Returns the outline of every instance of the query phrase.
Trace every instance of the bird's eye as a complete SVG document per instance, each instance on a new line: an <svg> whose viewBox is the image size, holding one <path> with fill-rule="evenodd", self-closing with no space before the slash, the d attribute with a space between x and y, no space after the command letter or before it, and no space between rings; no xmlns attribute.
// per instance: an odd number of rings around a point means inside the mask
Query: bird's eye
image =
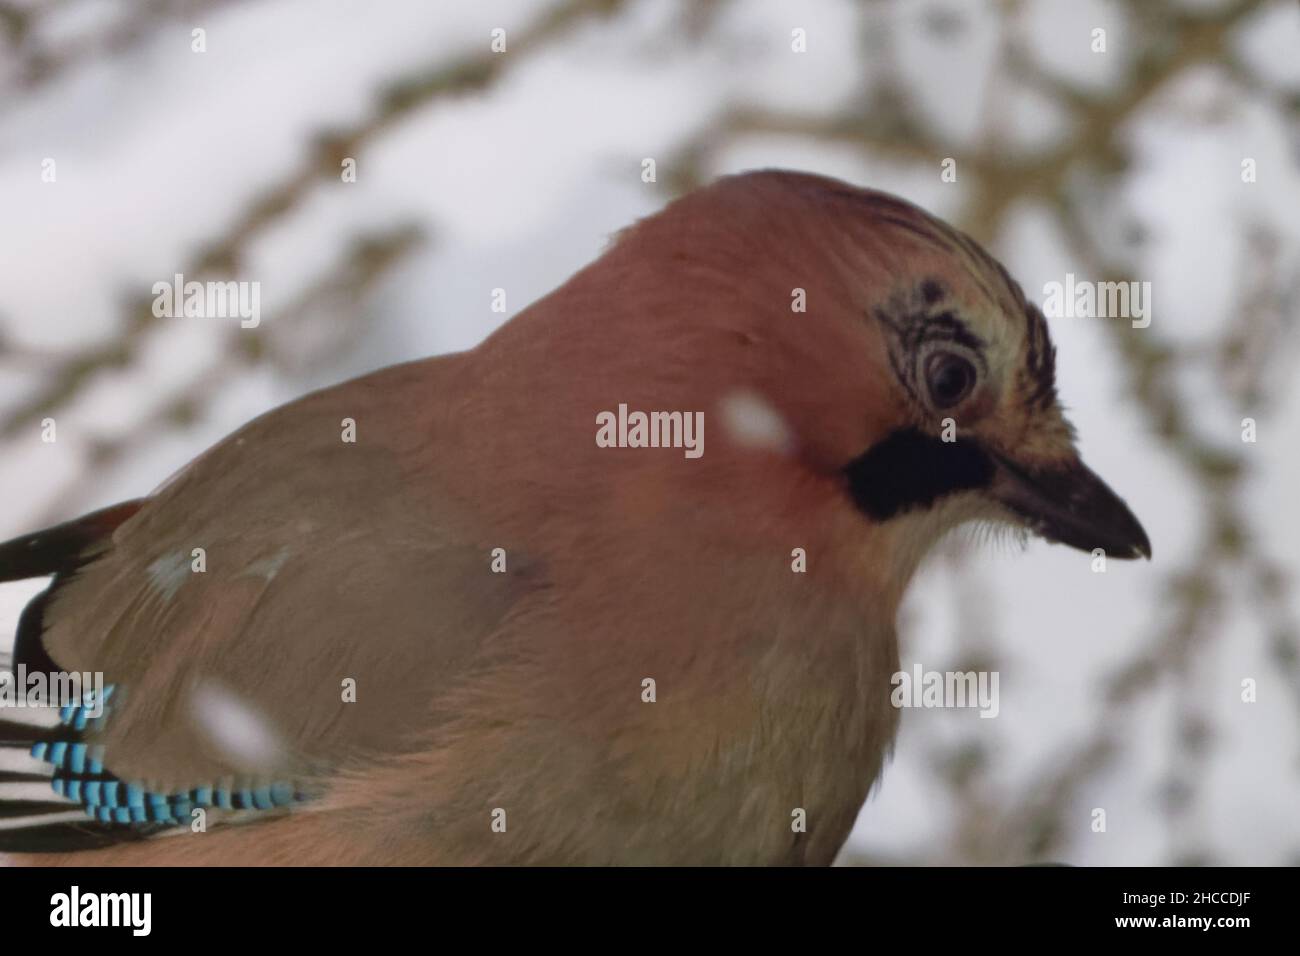
<svg viewBox="0 0 1300 956"><path fill-rule="evenodd" d="M963 356L952 352L936 352L927 357L924 368L926 384L932 403L939 409L951 408L968 396L976 383L977 373L973 363Z"/></svg>

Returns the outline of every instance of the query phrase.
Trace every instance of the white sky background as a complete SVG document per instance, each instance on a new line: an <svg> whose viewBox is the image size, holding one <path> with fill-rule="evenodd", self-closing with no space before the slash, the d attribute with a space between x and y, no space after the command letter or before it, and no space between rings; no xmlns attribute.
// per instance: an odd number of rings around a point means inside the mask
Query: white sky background
<svg viewBox="0 0 1300 956"><path fill-rule="evenodd" d="M244 276L261 281L263 321L326 270L350 235L411 219L425 224L432 240L394 270L364 306L370 329L340 363L290 376L266 368L228 380L192 430L159 433L76 502L83 511L144 493L242 422L308 389L396 361L475 345L504 318L489 309L492 288L506 288L511 316L597 255L611 233L666 202L667 159L734 100L819 116L842 106L872 67L862 61L860 5L841 1L735 3L698 42L680 37L678 4L649 0L536 51L514 43L543 2L263 0L164 25L123 56L86 58L54 83L0 105L0 325L7 342L43 355L89 345L118 332L122 297L169 278L257 192L295 169L314 134L367 116L377 88L443 57L486 48L491 28L505 26L515 64L489 91L434 102L359 152L357 184L320 184L303 205L254 243ZM1149 531L1157 560L1092 574L1087 556L1060 547L986 548L973 572L1000 657L1001 714L906 711L896 756L859 820L852 848L886 858L941 861L953 807L927 759L926 738L977 738L993 760L991 802L1016 797L1105 710L1098 681L1159 621L1167 572L1197 546L1199 502L1123 390L1112 347L1093 319L1053 320L1059 384L1089 462L1128 501ZM1255 216L1288 236L1290 263L1300 262L1300 182L1295 139L1266 111L1239 98L1224 75L1206 70L1167 90L1126 129L1136 158L1118 198L1152 238L1135 257L1134 274L1153 283L1153 334L1186 343L1220 328L1245 251L1236 227ZM1195 661L1200 704L1217 733L1192 820L1218 863L1273 864L1300 860L1300 750L1293 688L1278 677L1255 619L1233 606L1212 653ZM127 429L212 358L229 330L222 320L175 319L129 368L103 375L58 417L59 442L43 445L37 431L4 445L0 463L0 537L30 530L85 468L87 439ZM1115 768L1093 781L1072 811L1066 863L1162 864L1175 849L1158 795L1172 753L1172 694L1150 694L1127 722L1131 744ZM997 38L984 3L951 2L886 6L896 59L922 117L957 146L981 135ZM740 139L717 156L712 173L778 165L823 172L901 194L946 217L960 214L965 186L941 183L938 168L877 160L789 136ZM1128 55L1123 13L1109 3L1044 0L1026 3L1030 48L1053 72L1095 91L1111 90ZM1300 391L1289 374L1254 447L1249 515L1271 555L1292 572L1300 566L1300 458L1295 443ZM953 667L973 625L943 555L922 573L904 609L904 666ZM1069 271L1084 276L1043 209L1017 208L994 248L1033 299ZM1300 91L1300 11L1280 2L1242 31L1239 51L1275 84ZM1009 142L1030 148L1059 139L1066 119L1043 99L1008 92L998 106ZM1184 391L1199 426L1226 444L1239 441L1240 415L1209 376L1188 375ZM47 27L49 40L95 35L126 3L68 2ZM38 358L0 363L0 409L28 394L49 366ZM934 10L955 11L965 29L941 39L923 25ZM31 587L0 589L0 615L12 621ZM1259 183L1240 183L1241 156L1258 159ZM641 183L640 162L658 157L660 184ZM1107 27L1110 53L1088 49L1093 26ZM1243 676L1259 681L1259 703L1238 701ZM791 28L808 30L808 53L790 52ZM207 29L207 53L190 52L191 27ZM1107 809L1108 832L1091 833L1091 807ZM39 181L44 157L57 159L57 184Z"/></svg>

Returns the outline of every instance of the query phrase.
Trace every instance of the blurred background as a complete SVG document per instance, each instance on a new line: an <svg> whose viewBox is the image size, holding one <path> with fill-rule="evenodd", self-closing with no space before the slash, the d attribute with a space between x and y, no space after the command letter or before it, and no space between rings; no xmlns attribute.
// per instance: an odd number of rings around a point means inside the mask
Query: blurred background
<svg viewBox="0 0 1300 956"><path fill-rule="evenodd" d="M841 863L1300 864L1300 429L1300 6L1293 0L798 0L477 0L0 0L0 538L143 493L244 421L307 390L408 358L469 347L598 254L614 231L721 173L773 165L815 171L901 194L988 243L1035 301L1064 278L1151 282L1151 326L1139 330L1123 319L1053 318L1060 388L1090 464L1125 497L1151 533L1155 561L1094 572L1087 555L1033 541L1025 548L952 538L925 567L901 613L904 669L999 671L1000 712L905 710L896 755L862 814ZM155 318L152 285L173 278L260 281L262 321L254 330L229 319ZM39 583L0 588L0 619L7 631ZM493 312L493 289L506 289L507 312ZM55 420L57 442L42 441L45 420Z"/></svg>

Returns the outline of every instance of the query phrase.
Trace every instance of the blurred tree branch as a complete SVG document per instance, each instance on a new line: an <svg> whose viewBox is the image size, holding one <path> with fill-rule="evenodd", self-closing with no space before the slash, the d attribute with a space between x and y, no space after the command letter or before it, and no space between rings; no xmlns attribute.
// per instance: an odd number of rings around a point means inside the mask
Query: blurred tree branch
<svg viewBox="0 0 1300 956"><path fill-rule="evenodd" d="M174 269L192 280L225 279L240 273L250 244L269 228L289 218L318 186L339 180L340 164L345 157L355 157L433 101L486 87L497 80L529 53L506 57L493 54L484 43L484 50L434 64L389 84L379 92L374 111L355 125L321 133L298 167L254 196L221 234L212 237L192 258ZM56 359L41 389L0 416L0 439L11 439L67 405L101 372L127 367L139 353L147 336L165 321L154 316L149 295L131 295L123 309L120 332L111 339ZM623 7L623 0L568 0L552 5L513 38L515 48L534 52L561 37L580 22L592 16L608 17ZM237 350L247 364L255 364L275 355L252 345ZM0 363L21 356L7 354L4 340L0 338ZM320 279L326 288L333 286L333 271ZM343 273L360 274L354 262ZM220 391L210 390L204 394L211 401ZM240 341L259 338L244 331ZM6 15L11 22L14 18L12 4Z"/></svg>
<svg viewBox="0 0 1300 956"><path fill-rule="evenodd" d="M170 24L196 25L195 18L208 16L236 3L246 3L250 0L138 0L122 5L121 14L110 22L97 24L94 31L56 40L44 36L47 27L74 8L88 6L75 0L45 0L36 4L6 1L0 3L0 41L8 50L11 66L7 73L0 75L7 87L0 101L19 102L19 94L29 94L59 79L76 68L129 54Z"/></svg>

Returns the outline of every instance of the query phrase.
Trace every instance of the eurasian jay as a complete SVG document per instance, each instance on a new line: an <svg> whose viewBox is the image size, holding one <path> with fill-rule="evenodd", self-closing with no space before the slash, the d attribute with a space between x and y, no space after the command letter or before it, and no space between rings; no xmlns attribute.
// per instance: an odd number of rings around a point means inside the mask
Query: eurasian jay
<svg viewBox="0 0 1300 956"><path fill-rule="evenodd" d="M836 856L891 748L898 715L890 700L899 660L894 615L916 567L938 538L965 521L1009 523L1064 544L1121 558L1151 555L1147 535L1125 504L1079 459L1057 399L1047 323L1003 268L973 240L901 199L812 175L766 170L722 179L623 231L601 257L468 352L397 365L309 395L257 418L203 454L153 494L0 546L0 580L54 575L20 618L12 663L31 672L103 672L108 697L42 712L0 711L8 768L0 793L0 850L25 863L144 864L827 864Z"/></svg>

